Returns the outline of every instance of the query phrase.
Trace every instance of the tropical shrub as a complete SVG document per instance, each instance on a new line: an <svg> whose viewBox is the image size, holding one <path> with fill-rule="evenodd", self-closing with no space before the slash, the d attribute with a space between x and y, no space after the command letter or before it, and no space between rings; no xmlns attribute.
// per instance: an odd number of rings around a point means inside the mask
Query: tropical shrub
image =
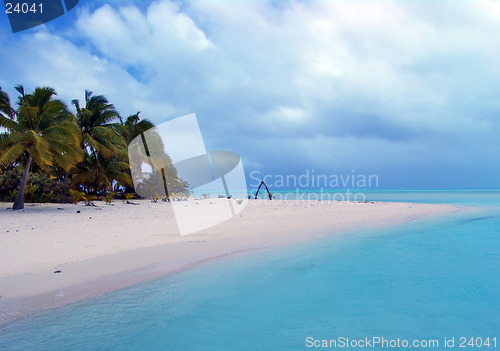
<svg viewBox="0 0 500 351"><path fill-rule="evenodd" d="M27 179L27 183L25 191L25 201L29 203L36 202L42 202L65 203L71 202L71 197L66 187L56 179L54 179L43 173L29 173ZM9 202L13 201L17 195L22 176L23 170L16 169L14 170L9 170L0 175L0 201L5 202Z"/></svg>

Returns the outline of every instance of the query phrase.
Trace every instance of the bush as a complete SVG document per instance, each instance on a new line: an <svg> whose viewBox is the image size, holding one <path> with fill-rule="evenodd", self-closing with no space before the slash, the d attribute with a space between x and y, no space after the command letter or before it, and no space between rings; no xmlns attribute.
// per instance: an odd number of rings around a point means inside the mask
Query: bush
<svg viewBox="0 0 500 351"><path fill-rule="evenodd" d="M25 202L30 203L37 202L52 202L56 203L71 202L71 197L66 186L61 182L56 179L52 179L48 175L41 173L30 173L28 175L25 192ZM0 201L6 202L10 202L14 201L18 191L22 176L23 170L9 170L0 175Z"/></svg>
<svg viewBox="0 0 500 351"><path fill-rule="evenodd" d="M164 182L163 178L161 174L157 172L149 175L148 177L143 178L139 184L135 184L138 197L154 198L161 195L165 193ZM168 177L167 175L166 179L167 185L167 189L170 196L174 193L181 193L186 194L188 197L190 193L190 185L185 181L177 177Z"/></svg>

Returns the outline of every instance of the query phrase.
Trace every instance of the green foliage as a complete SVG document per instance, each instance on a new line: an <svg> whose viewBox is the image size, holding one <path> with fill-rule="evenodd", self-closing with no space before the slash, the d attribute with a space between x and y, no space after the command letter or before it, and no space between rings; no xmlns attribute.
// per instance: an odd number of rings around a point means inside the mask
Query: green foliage
<svg viewBox="0 0 500 351"><path fill-rule="evenodd" d="M77 165L74 170L74 175L71 184L73 188L84 187L86 191L102 195L112 190L112 184L133 185L129 173L128 175L129 169L128 163L118 161L115 159L107 160L94 157L90 155L86 155L85 160Z"/></svg>
<svg viewBox="0 0 500 351"><path fill-rule="evenodd" d="M39 187L36 183L35 185L33 182L27 185L25 189L25 197L27 201L37 202L35 201L38 200L38 197L36 197L36 193L38 192Z"/></svg>
<svg viewBox="0 0 500 351"><path fill-rule="evenodd" d="M37 201L36 193L39 187L32 184L26 187L27 176L32 163L40 170L46 173L50 172L51 168L56 165L68 171L83 158L83 151L80 147L81 134L75 123L74 117L68 111L64 103L56 98L56 94L54 89L47 87L36 88L32 94L26 94L22 85L15 88L20 94L17 105L17 109L12 108L6 94L0 90L0 126L8 132L0 133L0 166L10 166L21 162L25 164L25 173L19 185L19 191L13 206L15 210L24 208L24 199Z"/></svg>
<svg viewBox="0 0 500 351"><path fill-rule="evenodd" d="M141 183L137 185L136 189L138 193L147 194L162 194L165 192L163 179L161 173L157 172L153 172L146 178L142 179ZM177 177L176 171L174 167L170 166L165 169L168 193L172 198L174 193L183 194L183 196L189 196L189 184L182 179Z"/></svg>
<svg viewBox="0 0 500 351"><path fill-rule="evenodd" d="M16 189L12 190L9 193L11 201L14 201L17 196L18 192L18 190Z"/></svg>
<svg viewBox="0 0 500 351"><path fill-rule="evenodd" d="M139 116L139 112L135 114L130 116L126 120L124 124L124 129L122 134L126 141L129 145L133 139L150 129L154 128L154 124L145 118L141 121Z"/></svg>
<svg viewBox="0 0 500 351"><path fill-rule="evenodd" d="M15 88L21 93L17 109L10 118L0 113L0 125L9 131L0 135L0 144L2 151L0 155L0 164L5 166L20 160L25 153L31 154L34 163L43 171L48 171L50 166L57 164L67 171L83 158L83 151L79 148L81 135L74 122L74 118L67 110L65 105L62 101L55 99L55 90L47 87L38 88L31 94L25 94L23 88L20 86Z"/></svg>
<svg viewBox="0 0 500 351"><path fill-rule="evenodd" d="M119 155L124 156L126 153L126 141L120 134L122 127L120 123L116 123L120 120L120 115L113 105L102 95L94 95L89 91L85 91L85 106L80 108L79 100L75 99L72 102L76 109L76 122L82 134L82 149L94 157L98 157L106 159Z"/></svg>
<svg viewBox="0 0 500 351"><path fill-rule="evenodd" d="M112 199L118 194L115 192L108 192L106 195L105 199L104 199L106 203L107 205L108 203L108 205L112 203Z"/></svg>
<svg viewBox="0 0 500 351"><path fill-rule="evenodd" d="M81 107L78 100L72 101L76 109L76 122L82 134L82 148L85 152L84 160L77 165L73 171L71 186L95 194L104 195L120 187L132 187L127 154L127 129L121 122L121 117L112 104L102 95L94 95L89 91L85 91L85 106Z"/></svg>
<svg viewBox="0 0 500 351"><path fill-rule="evenodd" d="M88 206L96 206L93 203L93 201L98 200L98 197L95 195L87 195L84 197L85 205Z"/></svg>
<svg viewBox="0 0 500 351"><path fill-rule="evenodd" d="M124 121L111 103L102 95L94 95L90 91L85 91L85 104L81 106L78 100L71 101L77 111L75 116L67 109L65 103L58 99L54 89L47 87L36 88L32 93L27 93L22 86L17 86L18 97L17 104L14 108L8 95L0 87L0 201L15 201L14 209L22 208L24 202L73 202L85 201L88 206L98 197L110 203L116 192L124 193L128 203L136 193L131 179L128 155L128 145L133 139L154 127L153 123L139 117L139 113L130 116ZM162 162L167 179L168 191L183 194L189 194L189 184L179 178L167 154ZM159 194L163 194L163 179L158 179L157 175L145 180L142 186L155 189L160 184ZM158 142L162 143L160 135L153 133ZM26 182L22 181L24 171L26 171ZM158 201L161 196L154 196L153 201Z"/></svg>
<svg viewBox="0 0 500 351"><path fill-rule="evenodd" d="M29 203L34 202L48 202L61 203L70 202L71 199L68 191L64 185L56 179L51 178L47 175L42 173L30 173L28 176L25 192L25 201ZM15 169L13 170L9 170L0 175L0 201L8 202L12 201L16 198L21 180L23 170Z"/></svg>
<svg viewBox="0 0 500 351"><path fill-rule="evenodd" d="M75 190L70 190L70 193L73 199L73 204L77 204L78 202L83 200L85 196L85 194L86 193Z"/></svg>
<svg viewBox="0 0 500 351"><path fill-rule="evenodd" d="M51 192L45 193L44 191L43 196L49 200L49 203L54 196L54 190L49 191Z"/></svg>
<svg viewBox="0 0 500 351"><path fill-rule="evenodd" d="M94 206L96 205L92 202L99 199L96 195L86 194L86 193L75 190L70 190L70 193L73 198L73 203L76 204L81 201L84 201L86 206Z"/></svg>

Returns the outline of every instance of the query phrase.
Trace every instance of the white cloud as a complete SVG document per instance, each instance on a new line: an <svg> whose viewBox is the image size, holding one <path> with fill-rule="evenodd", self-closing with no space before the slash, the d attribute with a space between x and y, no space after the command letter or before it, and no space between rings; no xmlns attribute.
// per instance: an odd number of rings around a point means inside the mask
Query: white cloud
<svg viewBox="0 0 500 351"><path fill-rule="evenodd" d="M142 110L146 115L171 114L173 110L168 103L151 94L145 85L135 79L124 69L97 55L93 55L84 49L78 47L68 40L42 29L31 36L23 36L20 41L11 44L3 50L5 69L2 73L2 86L6 88L15 96L11 86L22 84L29 90L41 85L54 87L62 99L69 103L76 98L83 100L85 90L90 90L97 94L103 94L126 116Z"/></svg>
<svg viewBox="0 0 500 351"><path fill-rule="evenodd" d="M97 47L101 54L125 65L161 65L164 59L170 61L170 57L175 55L179 58L186 55L195 55L210 48L212 44L188 15L179 12L178 5L170 2L153 2L148 8L147 12L143 13L135 6L128 6L116 9L108 5L104 5L93 12L83 11L77 22L77 27L81 33L90 39Z"/></svg>

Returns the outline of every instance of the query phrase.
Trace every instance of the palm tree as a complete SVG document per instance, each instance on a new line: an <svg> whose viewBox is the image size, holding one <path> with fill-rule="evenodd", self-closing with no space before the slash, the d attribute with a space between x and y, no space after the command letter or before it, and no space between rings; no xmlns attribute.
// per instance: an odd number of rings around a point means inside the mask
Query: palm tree
<svg viewBox="0 0 500 351"><path fill-rule="evenodd" d="M36 88L32 94L26 94L22 86L16 86L16 90L20 93L17 109L13 109L8 98L5 93L0 94L1 107L0 120L0 126L6 129L6 133L0 134L0 165L8 165L25 160L25 166L21 182L13 207L13 210L24 209L24 195L28 173L29 173L32 161L44 172L48 172L50 167L55 163L67 171L83 159L83 153L80 148L81 134L75 123L75 118L67 109L63 102L55 98L56 93L53 88L46 87Z"/></svg>
<svg viewBox="0 0 500 351"><path fill-rule="evenodd" d="M106 189L111 189L113 180L124 182L126 184L131 184L130 177L125 171L129 169L126 163L126 142L122 134L125 130L121 122L121 118L119 114L112 104L102 95L96 95L95 97L91 91L85 91L85 107L80 107L79 101L76 99L72 101L76 109L77 124L81 131L82 135L81 147L84 151L86 155L83 162L79 163L75 169L72 184L86 187L87 191L99 192Z"/></svg>
<svg viewBox="0 0 500 351"><path fill-rule="evenodd" d="M95 97L91 91L85 91L85 107L80 107L78 98L72 101L76 109L77 122L82 134L82 147L86 153L96 157L98 156L108 159L119 154L123 154L127 144L119 134L123 129L120 123L121 118L117 110L108 101L103 95L96 95Z"/></svg>
<svg viewBox="0 0 500 351"><path fill-rule="evenodd" d="M140 120L139 112L134 115L129 116L124 123L125 130L122 134L127 141L129 147L129 151L137 155L141 155L144 160L151 150L155 150L153 158L147 157L151 172L147 177L143 178L137 186L140 187L138 191L144 194L149 193L154 196L156 192L160 193L164 190L167 194L174 192L186 192L189 188L189 184L178 176L177 170L175 168L169 155L165 153L163 141L153 123L146 119ZM130 160L130 167L137 169L141 169L143 164L135 164ZM138 143L131 142L138 137L142 137L142 142ZM127 193L136 191L132 186L126 188ZM147 142L144 134L147 130ZM159 189L157 185L163 186L163 189Z"/></svg>
<svg viewBox="0 0 500 351"><path fill-rule="evenodd" d="M153 123L146 119L141 120L139 116L140 111L135 114L129 116L123 124L124 128L122 135L125 139L128 146L132 140L146 131L155 127Z"/></svg>

